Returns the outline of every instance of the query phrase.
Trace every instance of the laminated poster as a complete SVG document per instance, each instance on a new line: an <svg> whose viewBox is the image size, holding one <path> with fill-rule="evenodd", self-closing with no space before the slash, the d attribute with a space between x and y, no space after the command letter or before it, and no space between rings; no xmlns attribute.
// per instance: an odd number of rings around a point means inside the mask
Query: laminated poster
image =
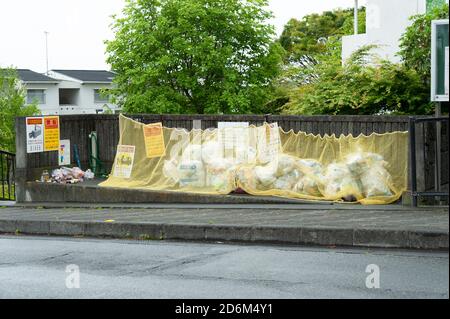
<svg viewBox="0 0 450 319"><path fill-rule="evenodd" d="M156 123L150 124L143 126L143 130L145 146L147 158L162 157L165 153L165 145L164 140L162 123Z"/></svg>
<svg viewBox="0 0 450 319"><path fill-rule="evenodd" d="M258 147L258 159L262 162L270 162L277 159L278 155L280 151L281 144L279 130L277 121L274 123L267 123L263 126L257 128L258 130L258 137L257 141Z"/></svg>
<svg viewBox="0 0 450 319"><path fill-rule="evenodd" d="M70 141L71 140L65 139L67 140L60 140L58 156L58 165L62 166L63 165L70 165L71 161Z"/></svg>
<svg viewBox="0 0 450 319"><path fill-rule="evenodd" d="M118 145L117 149L116 158L114 166L114 172L113 176L120 178L130 178L134 160L135 150L135 145Z"/></svg>
<svg viewBox="0 0 450 319"><path fill-rule="evenodd" d="M249 122L218 122L218 141L224 145L225 157L233 157L241 162L247 162L249 159L247 150L249 146Z"/></svg>
<svg viewBox="0 0 450 319"><path fill-rule="evenodd" d="M44 148L44 138L43 117L26 117L26 133L27 153L32 153L43 152Z"/></svg>
<svg viewBox="0 0 450 319"><path fill-rule="evenodd" d="M60 133L59 116L47 116L45 117L44 118L44 151L59 151Z"/></svg>

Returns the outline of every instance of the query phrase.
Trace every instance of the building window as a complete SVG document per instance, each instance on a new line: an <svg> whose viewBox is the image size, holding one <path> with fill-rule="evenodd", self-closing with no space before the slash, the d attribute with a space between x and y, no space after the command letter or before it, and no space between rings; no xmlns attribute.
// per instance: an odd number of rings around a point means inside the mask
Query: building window
<svg viewBox="0 0 450 319"><path fill-rule="evenodd" d="M94 89L94 103L109 103L109 101L110 99L108 94L103 94L100 89Z"/></svg>
<svg viewBox="0 0 450 319"><path fill-rule="evenodd" d="M30 104L36 101L39 104L44 104L46 103L45 98L45 90L43 89L28 89L27 92L27 103Z"/></svg>

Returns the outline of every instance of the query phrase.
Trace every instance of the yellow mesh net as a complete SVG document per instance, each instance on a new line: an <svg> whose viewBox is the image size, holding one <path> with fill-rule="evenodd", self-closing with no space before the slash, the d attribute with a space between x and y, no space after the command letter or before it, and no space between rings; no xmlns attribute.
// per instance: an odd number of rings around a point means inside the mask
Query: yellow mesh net
<svg viewBox="0 0 450 319"><path fill-rule="evenodd" d="M214 194L228 194L234 191L244 191L249 194L277 196L296 199L341 201L346 202L358 202L364 204L387 204L398 200L407 187L407 132L396 132L381 134L374 133L369 136L361 135L322 136L290 131L286 132L273 123L260 126L230 127L203 130L197 129L189 130L163 127L159 124L146 125L121 115L119 119L120 137L117 153L109 178L99 185L105 187L119 187Z"/></svg>

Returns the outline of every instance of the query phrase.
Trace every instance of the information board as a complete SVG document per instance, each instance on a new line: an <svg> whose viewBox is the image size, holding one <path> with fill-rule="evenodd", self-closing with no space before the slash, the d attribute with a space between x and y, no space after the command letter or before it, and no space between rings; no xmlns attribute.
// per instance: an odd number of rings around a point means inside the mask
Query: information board
<svg viewBox="0 0 450 319"><path fill-rule="evenodd" d="M449 57L448 51L449 43L449 20L432 20L432 32L431 55L431 101L449 101L448 71Z"/></svg>

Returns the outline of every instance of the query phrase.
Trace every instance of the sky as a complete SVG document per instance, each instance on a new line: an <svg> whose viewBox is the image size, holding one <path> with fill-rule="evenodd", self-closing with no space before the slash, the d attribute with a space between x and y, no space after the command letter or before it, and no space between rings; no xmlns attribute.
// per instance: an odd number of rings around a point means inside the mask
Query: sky
<svg viewBox="0 0 450 319"><path fill-rule="evenodd" d="M84 69L88 70L111 69L105 61L105 49L104 40L113 39L114 35L110 28L112 21L111 15L120 14L125 2L124 0L0 0L0 67L10 66L27 69L42 73L46 71L45 31L47 31L49 69ZM318 13L336 8L348 8L354 6L354 0L269 0L269 8L273 13L275 17L271 22L275 27L278 35L282 32L283 27L290 18L300 19L304 16L311 13ZM360 5L364 5L366 1L360 0Z"/></svg>

